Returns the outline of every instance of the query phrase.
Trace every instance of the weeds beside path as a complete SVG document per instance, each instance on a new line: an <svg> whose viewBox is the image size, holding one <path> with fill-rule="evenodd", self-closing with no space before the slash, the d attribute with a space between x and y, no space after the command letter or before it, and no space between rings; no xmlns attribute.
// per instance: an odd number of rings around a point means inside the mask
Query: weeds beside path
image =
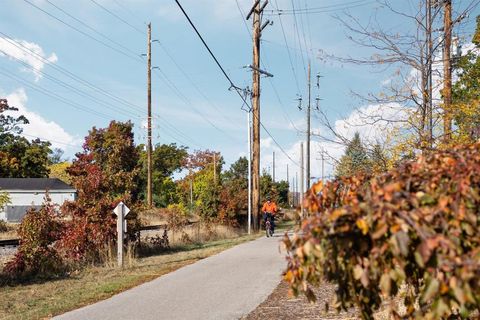
<svg viewBox="0 0 480 320"><path fill-rule="evenodd" d="M123 270L103 267L91 267L72 275L68 278L52 281L7 287L0 287L0 319L45 319L110 297L118 293L173 271L184 266L218 253L241 243L255 239L258 235L240 237L233 239L215 241L203 244L195 244L182 247L172 252L161 255L143 258L136 260L133 265Z"/></svg>

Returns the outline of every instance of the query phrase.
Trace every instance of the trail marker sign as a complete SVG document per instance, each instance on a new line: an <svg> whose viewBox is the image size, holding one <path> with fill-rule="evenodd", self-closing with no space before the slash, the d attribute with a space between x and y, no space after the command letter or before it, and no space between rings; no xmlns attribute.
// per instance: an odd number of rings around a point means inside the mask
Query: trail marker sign
<svg viewBox="0 0 480 320"><path fill-rule="evenodd" d="M125 218L131 210L122 202L120 202L113 211L117 216L117 257L118 267L123 267L123 263L124 235L127 231L127 222Z"/></svg>

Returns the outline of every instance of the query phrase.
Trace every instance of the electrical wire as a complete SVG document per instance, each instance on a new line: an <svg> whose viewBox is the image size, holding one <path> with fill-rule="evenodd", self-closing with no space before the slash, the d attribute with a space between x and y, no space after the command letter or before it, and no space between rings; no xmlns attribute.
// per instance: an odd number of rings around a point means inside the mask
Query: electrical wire
<svg viewBox="0 0 480 320"><path fill-rule="evenodd" d="M125 24L129 26L134 30L143 35L146 36L146 32L145 31L138 28L131 24L127 21L119 16L101 4L94 0L91 0L91 3L92 2L99 7L117 19L121 21Z"/></svg>
<svg viewBox="0 0 480 320"><path fill-rule="evenodd" d="M16 81L32 89L45 95L53 98L79 110L84 111L102 118L110 120L110 116L87 107L79 104L68 99L62 97L53 92L35 84L33 84L19 77L5 69L0 66L0 73L6 77Z"/></svg>
<svg viewBox="0 0 480 320"><path fill-rule="evenodd" d="M40 61L47 64L51 67L65 75L71 79L94 90L96 92L115 101L120 104L143 113L143 108L117 96L111 94L103 89L96 86L90 82L78 76L64 68L56 64L49 64L49 61L37 53L26 47L17 41L13 39L8 35L0 31L0 34L4 36L4 40L5 40L19 49L30 55ZM118 108L118 106L108 103L111 106ZM189 139L193 141L193 139L189 138L185 135L188 141ZM179 131L172 126L174 131ZM135 116L135 118L141 119L141 117ZM166 122L165 125L169 126L168 122ZM43 76L47 73L42 72ZM52 77L58 81L58 78ZM84 94L89 95L88 92ZM82 90L76 89L80 91Z"/></svg>
<svg viewBox="0 0 480 320"><path fill-rule="evenodd" d="M294 76L297 89L297 93L300 94L301 92L298 79L294 66L290 50L289 48L287 39L281 15L278 16L280 23L281 28L283 36L283 37L287 51L292 72ZM278 9L278 4L277 0L275 0L275 3Z"/></svg>
<svg viewBox="0 0 480 320"><path fill-rule="evenodd" d="M236 124L234 123L236 122L231 120L233 119L228 119L221 109L210 100L209 98L198 86L186 72L179 64L174 57L169 51L160 41L156 41L156 42L167 55L177 68L187 80L209 105L219 112L219 114L228 122Z"/></svg>
<svg viewBox="0 0 480 320"><path fill-rule="evenodd" d="M79 23L103 38L118 46L126 51L130 52L133 56L137 57L138 56L138 52L134 52L129 48L114 40L110 37L99 31L76 17L52 2L51 0L44 0L47 2L58 10L72 19L73 19Z"/></svg>
<svg viewBox="0 0 480 320"><path fill-rule="evenodd" d="M28 0L23 0L24 2L28 4L47 15L53 19L65 25L79 33L100 44L122 55L138 62L141 62L141 58L140 60L138 56L131 55L131 54L117 48L93 36L74 26L57 17L49 12L45 10Z"/></svg>
<svg viewBox="0 0 480 320"><path fill-rule="evenodd" d="M277 100L279 103L284 113L285 119L291 123L292 127L296 130L298 130L286 111L286 109L281 99L277 89L275 86L274 82L271 77L268 77L268 79L276 96ZM242 20L245 24L246 29L249 35L252 36L251 32L246 23L245 15L244 14L239 4L238 0L236 0L238 10L241 16ZM297 88L299 91L298 81L294 68L293 71L296 80ZM265 61L265 64L268 70L270 68L267 63L267 61ZM289 56L292 67L293 68L293 64L291 60L290 54L289 52ZM262 62L263 64L263 60L261 57Z"/></svg>
<svg viewBox="0 0 480 320"><path fill-rule="evenodd" d="M377 0L361 0L359 1L355 1L348 3L338 4L320 7L315 7L304 9L295 9L297 8L289 9L266 10L265 15L274 15L276 14L287 15L306 14L304 15L315 14L326 13L345 10L351 9L367 5L378 2Z"/></svg>
<svg viewBox="0 0 480 320"><path fill-rule="evenodd" d="M240 88L237 87L233 82L208 45L205 41L203 37L200 33L197 28L188 15L178 0L175 0L178 6L201 41L206 49L221 71L230 84L230 88L234 89L242 100L244 104L248 106L251 110L251 107L246 99L242 94ZM261 126L265 131L272 139L277 146L291 162L300 167L300 165L295 161L287 154L283 148L277 141L270 133L268 129L266 128L262 122L259 122ZM252 113L255 116L256 115Z"/></svg>

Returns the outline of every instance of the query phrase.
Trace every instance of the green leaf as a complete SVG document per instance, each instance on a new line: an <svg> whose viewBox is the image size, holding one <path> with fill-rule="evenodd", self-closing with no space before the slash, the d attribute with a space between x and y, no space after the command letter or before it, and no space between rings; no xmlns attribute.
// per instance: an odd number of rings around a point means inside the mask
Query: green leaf
<svg viewBox="0 0 480 320"><path fill-rule="evenodd" d="M422 296L421 300L423 303L427 303L429 301L438 293L440 284L438 280L434 278L428 282L425 290Z"/></svg>
<svg viewBox="0 0 480 320"><path fill-rule="evenodd" d="M384 273L381 277L380 282L380 288L382 292L384 295L389 296L391 291L391 279L389 274L388 273Z"/></svg>

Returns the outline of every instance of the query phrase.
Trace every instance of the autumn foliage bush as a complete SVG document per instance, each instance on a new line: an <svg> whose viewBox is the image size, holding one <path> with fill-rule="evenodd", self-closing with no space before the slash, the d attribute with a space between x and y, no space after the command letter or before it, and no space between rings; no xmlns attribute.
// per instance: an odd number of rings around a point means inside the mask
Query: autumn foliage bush
<svg viewBox="0 0 480 320"><path fill-rule="evenodd" d="M315 299L311 286L319 285L324 280L338 285L335 298L331 305L339 310L357 306L363 319L371 319L383 302L390 302L392 318L438 319L452 317L467 317L480 308L480 143L445 151L438 151L419 157L417 161L407 162L383 175L375 177L357 176L315 185L305 200L312 216L303 222L300 232L291 238L286 237L284 241L289 253L289 260L285 278L290 284L294 295L303 292L311 299ZM398 298L404 306L404 311L398 308Z"/></svg>
<svg viewBox="0 0 480 320"><path fill-rule="evenodd" d="M63 205L61 211L67 222L57 246L67 260L75 263L98 262L101 254L100 249L116 241L116 218L112 211L121 200L130 207L131 211L128 216L128 234L132 237L136 236L139 223L135 213L136 193L136 184L138 177L138 153L133 142L133 126L130 122L124 123L112 121L108 127L103 129L93 128L86 137L82 152L77 154L72 164L67 170L73 185L77 191L77 199L73 202L68 202Z"/></svg>
<svg viewBox="0 0 480 320"><path fill-rule="evenodd" d="M6 264L4 271L9 276L18 280L27 279L36 276L55 276L61 274L65 269L63 261L55 248L56 241L58 240L63 229L63 224L58 215L58 209L51 203L49 198L47 197L43 206L38 210L32 209L28 211L21 224L18 230L18 234L21 240L20 245L13 259Z"/></svg>

